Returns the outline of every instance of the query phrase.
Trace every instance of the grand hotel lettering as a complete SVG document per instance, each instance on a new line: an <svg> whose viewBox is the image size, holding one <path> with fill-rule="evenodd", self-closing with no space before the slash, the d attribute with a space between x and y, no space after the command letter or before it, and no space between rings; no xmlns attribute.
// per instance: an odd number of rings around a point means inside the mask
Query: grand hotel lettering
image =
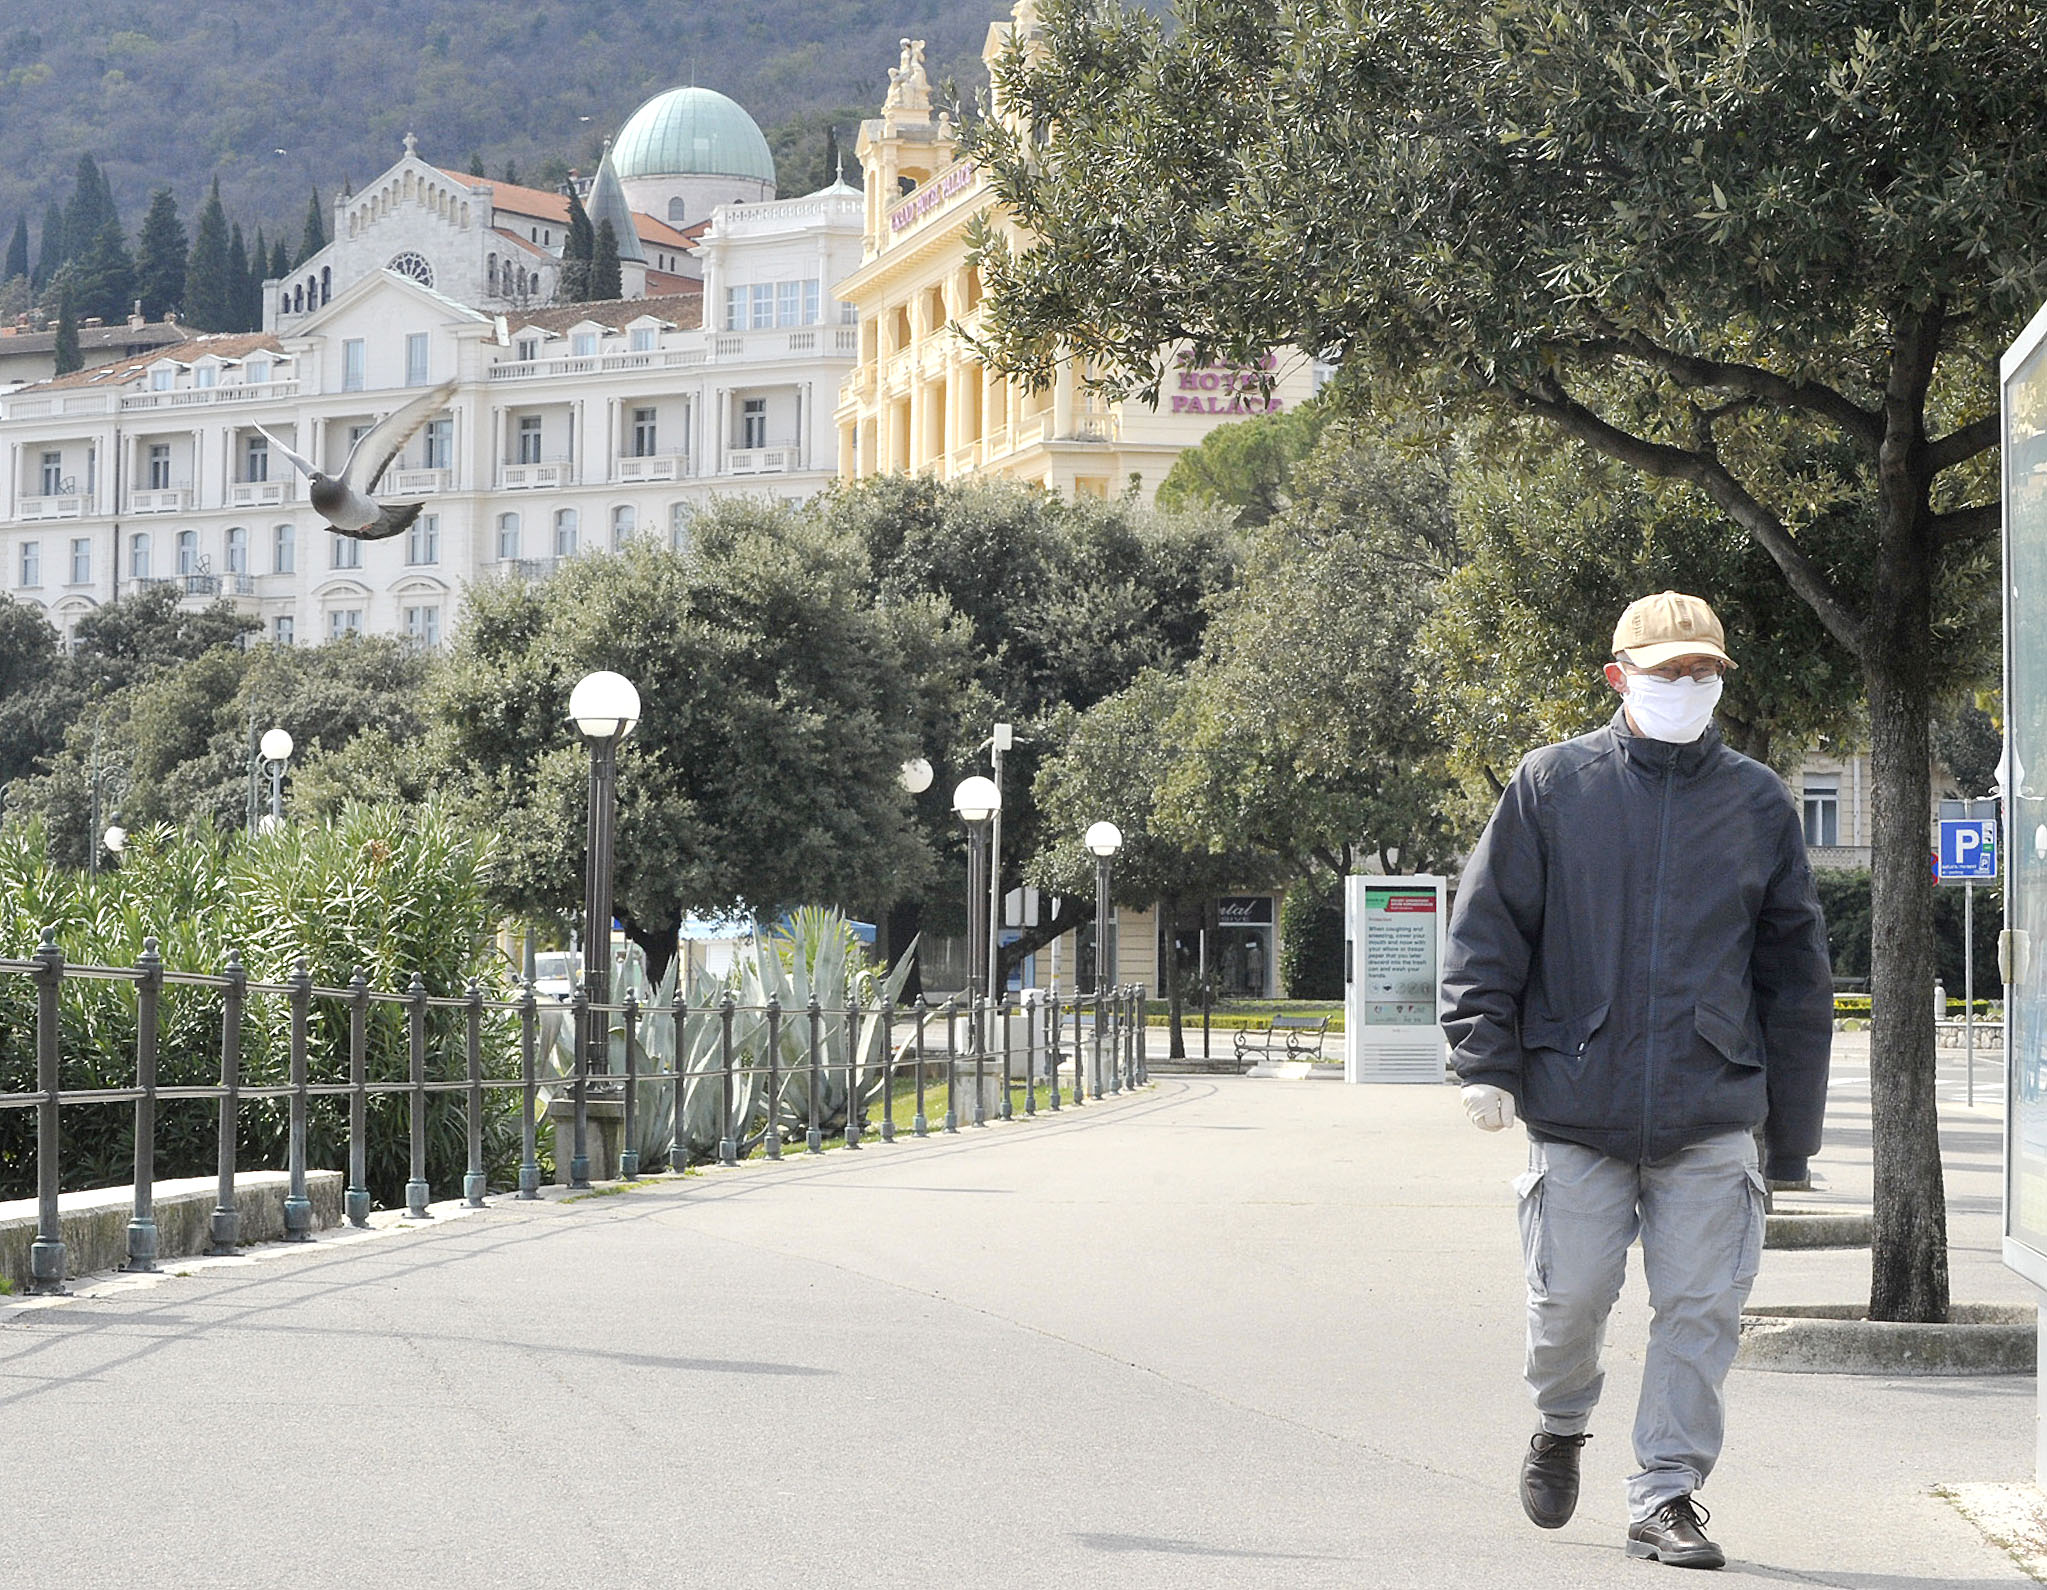
<svg viewBox="0 0 2047 1590"><path fill-rule="evenodd" d="M970 164L959 164L925 185L889 213L891 232L900 232L974 184L978 169Z"/></svg>
<svg viewBox="0 0 2047 1590"><path fill-rule="evenodd" d="M1269 384L1277 364L1276 356L1269 354L1252 366L1195 365L1186 353L1177 358L1177 390L1171 396L1171 412L1197 414L1252 414L1278 412L1284 408L1283 400L1271 394Z"/></svg>

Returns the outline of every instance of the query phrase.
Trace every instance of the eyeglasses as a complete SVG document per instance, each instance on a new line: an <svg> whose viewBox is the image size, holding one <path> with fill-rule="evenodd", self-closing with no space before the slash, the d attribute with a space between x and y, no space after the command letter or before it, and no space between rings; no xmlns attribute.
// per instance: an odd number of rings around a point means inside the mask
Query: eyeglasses
<svg viewBox="0 0 2047 1590"><path fill-rule="evenodd" d="M1726 665L1717 659L1702 658L1689 662L1675 661L1653 668L1640 668L1624 663L1623 668L1629 674L1644 675L1673 683L1688 677L1697 682L1703 683L1722 678Z"/></svg>

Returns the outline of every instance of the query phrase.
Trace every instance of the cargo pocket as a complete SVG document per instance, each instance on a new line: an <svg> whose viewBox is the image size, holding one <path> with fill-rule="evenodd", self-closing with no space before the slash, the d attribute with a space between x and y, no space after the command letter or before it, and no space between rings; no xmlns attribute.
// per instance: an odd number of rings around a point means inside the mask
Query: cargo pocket
<svg viewBox="0 0 2047 1590"><path fill-rule="evenodd" d="M1758 1272L1766 1225L1767 1191L1762 1171L1755 1165L1745 1166L1743 1191L1748 1203L1748 1220L1739 1249L1734 1281L1745 1297Z"/></svg>
<svg viewBox="0 0 2047 1590"><path fill-rule="evenodd" d="M1518 1203L1518 1218L1524 1254L1524 1265L1527 1284L1533 1294L1545 1293L1549 1266L1546 1224L1543 1218L1543 1187L1545 1167L1535 1165L1516 1178L1514 1185Z"/></svg>

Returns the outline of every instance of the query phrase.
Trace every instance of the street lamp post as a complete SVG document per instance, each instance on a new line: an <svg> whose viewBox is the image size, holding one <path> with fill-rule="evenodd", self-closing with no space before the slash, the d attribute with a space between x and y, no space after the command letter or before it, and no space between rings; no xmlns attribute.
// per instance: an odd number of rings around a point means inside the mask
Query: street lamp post
<svg viewBox="0 0 2047 1590"><path fill-rule="evenodd" d="M999 819L1002 797L998 786L988 778L972 775L954 789L953 807L969 829L969 862L967 888L969 961L967 982L969 1025L974 1034L977 1051L981 1040L980 1029L974 1018L974 995L983 982L982 956L992 950L986 919L990 912L988 839L992 824ZM957 1124L960 1117L956 1101L956 1076L948 1078L948 1129Z"/></svg>
<svg viewBox="0 0 2047 1590"><path fill-rule="evenodd" d="M1123 837L1118 827L1109 821L1097 821L1088 828L1084 836L1084 845L1096 858L1095 982L1096 988L1096 1065L1095 1094L1098 1099L1102 1092L1099 1057L1100 1045L1101 1000L1109 988L1113 971L1110 950L1110 899L1112 859L1121 848Z"/></svg>
<svg viewBox="0 0 2047 1590"><path fill-rule="evenodd" d="M248 831L252 836L262 827L276 825L282 821L281 786L286 766L294 748L292 736L283 728L271 728L262 735L251 765L248 799ZM265 825L260 818L262 780L267 775L269 782L269 823Z"/></svg>
<svg viewBox="0 0 2047 1590"><path fill-rule="evenodd" d="M986 935L987 947L985 978L988 1007L992 1011L998 999L1000 981L999 947L1002 922L1001 897L1001 860L1002 826L1001 796L1004 754L1013 746L1013 729L1010 723L997 722L989 743L996 803L990 819L990 842L986 888L989 898Z"/></svg>
<svg viewBox="0 0 2047 1590"><path fill-rule="evenodd" d="M584 676L572 691L568 714L588 743L591 757L587 822L583 942L587 1072L601 1070L608 1055L608 1025L609 957L614 849L616 748L638 723L641 704L637 689L620 674L606 670ZM584 1110L577 1110L570 1180L577 1186L587 1185L589 1175Z"/></svg>

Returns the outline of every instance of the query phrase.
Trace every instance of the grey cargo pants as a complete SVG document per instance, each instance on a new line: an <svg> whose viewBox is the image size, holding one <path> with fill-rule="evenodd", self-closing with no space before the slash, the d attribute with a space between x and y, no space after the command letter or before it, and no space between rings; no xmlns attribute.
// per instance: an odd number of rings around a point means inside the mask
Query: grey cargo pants
<svg viewBox="0 0 2047 1590"><path fill-rule="evenodd" d="M1528 1287L1526 1375L1544 1430L1557 1435L1583 1432L1603 1387L1602 1353L1608 1316L1622 1286L1627 1249L1639 1231L1653 1316L1633 1436L1638 1471L1626 1485L1632 1521L1647 1519L1661 1504L1700 1488L1715 1464L1723 1439L1722 1385L1737 1348L1739 1315L1758 1270L1763 1230L1764 1187L1751 1134L1737 1130L1696 1143L1660 1161L1634 1165L1572 1143L1530 1141L1529 1171L1516 1181Z"/></svg>

